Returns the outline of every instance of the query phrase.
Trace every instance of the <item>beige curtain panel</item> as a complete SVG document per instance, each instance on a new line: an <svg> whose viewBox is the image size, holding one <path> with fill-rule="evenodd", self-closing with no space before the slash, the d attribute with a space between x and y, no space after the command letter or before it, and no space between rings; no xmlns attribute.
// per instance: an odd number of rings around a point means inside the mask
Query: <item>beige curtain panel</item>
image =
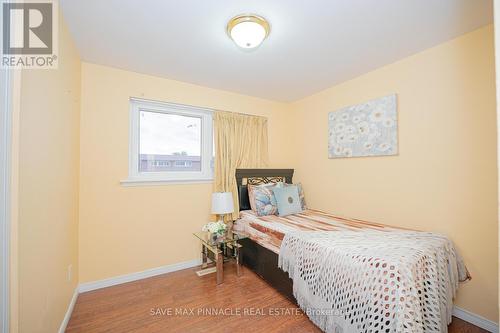
<svg viewBox="0 0 500 333"><path fill-rule="evenodd" d="M256 168L267 167L268 163L268 142L267 119L263 117L246 115L229 112L217 111L214 115L215 164L215 177L214 190L218 192L232 192L233 196L235 211L232 216L233 220L239 218L239 211L237 187L235 176L235 170L238 168Z"/></svg>

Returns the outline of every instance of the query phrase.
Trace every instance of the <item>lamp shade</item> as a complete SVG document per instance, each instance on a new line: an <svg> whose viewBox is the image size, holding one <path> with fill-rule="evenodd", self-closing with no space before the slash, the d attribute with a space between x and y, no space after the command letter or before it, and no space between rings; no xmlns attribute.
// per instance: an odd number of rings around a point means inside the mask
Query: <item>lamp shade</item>
<svg viewBox="0 0 500 333"><path fill-rule="evenodd" d="M213 214L226 214L234 212L234 207L232 193L230 192L216 192L212 194L212 208L211 210Z"/></svg>

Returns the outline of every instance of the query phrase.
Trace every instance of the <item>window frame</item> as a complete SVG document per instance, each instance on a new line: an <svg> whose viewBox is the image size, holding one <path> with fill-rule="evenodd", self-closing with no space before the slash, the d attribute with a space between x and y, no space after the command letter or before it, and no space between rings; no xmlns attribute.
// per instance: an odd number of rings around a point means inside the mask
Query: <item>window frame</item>
<svg viewBox="0 0 500 333"><path fill-rule="evenodd" d="M121 182L124 185L141 185L177 183L204 183L213 181L213 172L210 166L213 152L213 110L199 107L166 102L155 101L136 98L130 98L129 127L129 170L128 179ZM140 172L139 168L140 138L140 111L152 112L200 118L201 122L201 171L169 171L147 172Z"/></svg>

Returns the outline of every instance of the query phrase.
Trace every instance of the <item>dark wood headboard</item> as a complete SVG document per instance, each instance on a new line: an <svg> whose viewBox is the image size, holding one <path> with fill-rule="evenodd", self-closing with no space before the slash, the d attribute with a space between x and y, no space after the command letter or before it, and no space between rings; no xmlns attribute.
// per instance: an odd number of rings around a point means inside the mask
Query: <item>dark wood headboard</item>
<svg viewBox="0 0 500 333"><path fill-rule="evenodd" d="M248 190L247 187L246 179L253 177L285 177L285 182L291 184L293 179L294 169L236 169L235 175L237 183L238 191L240 211L250 209L249 206Z"/></svg>

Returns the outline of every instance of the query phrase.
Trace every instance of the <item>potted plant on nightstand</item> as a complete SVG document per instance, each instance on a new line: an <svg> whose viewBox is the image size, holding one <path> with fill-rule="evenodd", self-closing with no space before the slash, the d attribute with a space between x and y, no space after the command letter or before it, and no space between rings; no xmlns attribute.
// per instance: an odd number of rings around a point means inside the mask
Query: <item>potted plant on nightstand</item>
<svg viewBox="0 0 500 333"><path fill-rule="evenodd" d="M219 221L215 222L210 222L204 225L202 229L204 231L206 231L210 233L210 239L212 243L216 243L219 240L224 237L227 229L227 225L223 222Z"/></svg>

